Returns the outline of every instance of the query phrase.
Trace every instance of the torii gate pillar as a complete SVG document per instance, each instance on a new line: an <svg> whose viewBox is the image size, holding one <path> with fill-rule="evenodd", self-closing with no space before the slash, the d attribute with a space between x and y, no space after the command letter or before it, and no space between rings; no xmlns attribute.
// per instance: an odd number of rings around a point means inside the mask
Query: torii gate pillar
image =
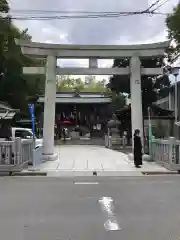
<svg viewBox="0 0 180 240"><path fill-rule="evenodd" d="M45 92L44 113L43 137L43 145L44 143L43 152L43 160L46 161L50 160L54 160L58 157L57 156L54 152L54 135L55 115L55 111L56 91L56 62L57 60L55 56L47 56L46 63L46 73Z"/></svg>
<svg viewBox="0 0 180 240"><path fill-rule="evenodd" d="M135 129L139 129L142 142L143 147L144 146L144 142L143 125L142 103L141 81L141 64L140 60L138 56L132 56L130 62L130 80L131 98L131 114L132 132L132 147L133 145L133 136Z"/></svg>

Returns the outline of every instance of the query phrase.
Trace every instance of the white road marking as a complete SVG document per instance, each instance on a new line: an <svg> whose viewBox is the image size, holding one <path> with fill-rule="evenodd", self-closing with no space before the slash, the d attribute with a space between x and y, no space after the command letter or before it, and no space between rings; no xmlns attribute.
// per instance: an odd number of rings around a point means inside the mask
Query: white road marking
<svg viewBox="0 0 180 240"><path fill-rule="evenodd" d="M114 218L113 220L109 219L104 223L104 228L108 231L114 231L121 230L121 229L118 224L116 220Z"/></svg>
<svg viewBox="0 0 180 240"><path fill-rule="evenodd" d="M75 185L98 185L100 183L98 182L74 182Z"/></svg>
<svg viewBox="0 0 180 240"><path fill-rule="evenodd" d="M107 212L108 215L115 215L113 214L114 208L114 203L113 205L114 200L110 197L102 197L99 201L99 202L101 205L103 210Z"/></svg>
<svg viewBox="0 0 180 240"><path fill-rule="evenodd" d="M114 199L110 197L103 197L99 199L99 203L103 212L105 212L107 220L106 220L104 224L104 228L108 231L114 231L121 230L117 221L116 218L115 210Z"/></svg>

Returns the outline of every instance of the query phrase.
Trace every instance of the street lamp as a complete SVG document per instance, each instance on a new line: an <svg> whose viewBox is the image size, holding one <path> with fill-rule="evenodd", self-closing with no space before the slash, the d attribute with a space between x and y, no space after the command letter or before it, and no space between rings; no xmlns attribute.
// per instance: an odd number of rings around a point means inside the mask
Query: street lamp
<svg viewBox="0 0 180 240"><path fill-rule="evenodd" d="M180 68L178 67L175 67L171 68L171 73L174 75L175 79L175 123L177 123L178 119L178 108L177 104L178 98L178 93L177 82L177 78L179 74L179 70Z"/></svg>

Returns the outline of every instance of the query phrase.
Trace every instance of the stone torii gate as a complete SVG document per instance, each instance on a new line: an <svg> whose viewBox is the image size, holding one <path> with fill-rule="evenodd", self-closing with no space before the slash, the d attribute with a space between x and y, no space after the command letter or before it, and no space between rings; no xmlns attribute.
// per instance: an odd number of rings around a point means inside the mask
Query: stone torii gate
<svg viewBox="0 0 180 240"><path fill-rule="evenodd" d="M137 45L73 45L51 44L16 40L17 45L20 45L23 55L32 55L36 57L46 58L46 67L24 67L23 70L24 74L46 74L44 113L43 140L44 140L43 160L53 160L57 157L54 153L54 133L55 111L56 87L56 74L61 75L130 75L131 97L131 108L132 134L135 129L140 129L142 137L143 135L143 126L142 105L141 82L141 75L159 75L163 73L162 68L142 68L141 65L140 58L160 57L164 56L164 51L169 45L168 41L158 43ZM57 67L57 58L70 58L89 59L89 68L63 68ZM114 59L116 58L130 58L130 66L123 68L98 68L97 59Z"/></svg>

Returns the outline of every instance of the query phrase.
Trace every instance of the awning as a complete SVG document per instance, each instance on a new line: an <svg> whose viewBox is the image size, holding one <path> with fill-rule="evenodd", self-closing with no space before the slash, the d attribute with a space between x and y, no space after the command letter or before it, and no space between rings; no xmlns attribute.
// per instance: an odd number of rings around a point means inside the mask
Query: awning
<svg viewBox="0 0 180 240"><path fill-rule="evenodd" d="M15 117L16 112L14 111L0 111L0 119L8 120L9 119L13 119L14 115Z"/></svg>

